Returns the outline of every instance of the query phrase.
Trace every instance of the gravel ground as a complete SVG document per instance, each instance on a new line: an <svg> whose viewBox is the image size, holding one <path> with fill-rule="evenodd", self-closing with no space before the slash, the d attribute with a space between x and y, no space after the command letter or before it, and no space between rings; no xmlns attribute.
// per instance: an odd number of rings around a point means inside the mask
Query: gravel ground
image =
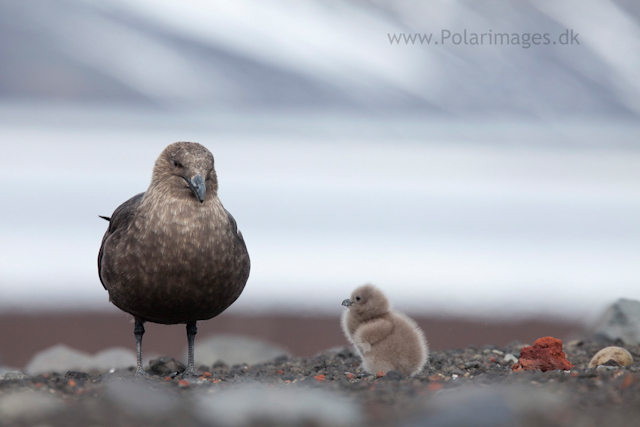
<svg viewBox="0 0 640 427"><path fill-rule="evenodd" d="M136 379L132 369L101 373L66 372L0 380L0 425L77 426L208 426L281 425L468 426L597 426L638 425L640 418L640 347L602 341L576 340L564 344L564 351L574 366L570 371L512 372L510 366L517 360L522 344L512 343L503 348L492 346L431 352L430 362L421 374L408 379L392 371L379 378L361 372L359 358L348 348L326 351L313 358L281 357L270 363L228 366L221 364L200 368L201 377L185 379L170 372L175 368L172 361L155 366L160 374ZM592 356L606 345L620 345L634 356L634 364L626 369L618 366L587 367Z"/></svg>

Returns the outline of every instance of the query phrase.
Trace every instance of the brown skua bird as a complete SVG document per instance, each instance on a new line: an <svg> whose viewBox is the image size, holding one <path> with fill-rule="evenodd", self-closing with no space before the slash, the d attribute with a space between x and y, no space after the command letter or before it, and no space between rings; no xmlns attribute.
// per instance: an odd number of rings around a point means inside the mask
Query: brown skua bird
<svg viewBox="0 0 640 427"><path fill-rule="evenodd" d="M98 257L98 267L100 279L114 305L134 316L137 353L137 374L144 374L141 352L145 321L163 324L186 324L188 343L188 363L185 375L195 375L193 350L197 321L210 319L221 313L239 297L249 277L250 261L245 243L233 217L223 206L218 197L218 182L212 154L201 144L189 142L178 142L167 146L156 161L148 190L133 197L118 207L109 219L109 226L103 238Z"/></svg>

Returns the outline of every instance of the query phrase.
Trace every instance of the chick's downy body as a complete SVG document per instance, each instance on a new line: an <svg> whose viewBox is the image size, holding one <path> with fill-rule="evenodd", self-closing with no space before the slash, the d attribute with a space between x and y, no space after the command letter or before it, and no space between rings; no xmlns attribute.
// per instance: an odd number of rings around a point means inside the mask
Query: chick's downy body
<svg viewBox="0 0 640 427"><path fill-rule="evenodd" d="M351 298L342 302L348 309L342 315L342 328L347 338L356 348L363 360L362 367L367 372L373 374L379 371L388 372L392 370L398 371L405 375L415 375L421 371L428 358L428 348L426 340L422 331L413 320L404 315L391 310L388 301L383 293L377 288L371 285L366 285L356 289L352 294Z"/></svg>

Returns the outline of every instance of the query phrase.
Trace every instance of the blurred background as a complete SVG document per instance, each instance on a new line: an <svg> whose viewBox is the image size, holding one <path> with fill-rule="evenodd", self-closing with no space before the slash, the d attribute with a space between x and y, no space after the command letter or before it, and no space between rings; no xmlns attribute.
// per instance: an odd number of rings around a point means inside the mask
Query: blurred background
<svg viewBox="0 0 640 427"><path fill-rule="evenodd" d="M148 187L154 161L165 146L179 140L202 142L215 155L222 203L236 218L250 252L253 271L243 295L226 313L200 327L270 338L303 355L344 342L337 322L342 302L356 286L370 282L384 289L395 307L419 318L434 348L504 342L578 330L619 297L640 299L640 3L631 0L501 1L320 0L297 3L274 0L237 0L233 2L124 0L0 0L0 336L5 338L0 361L20 365L34 350L62 341L94 351L111 344L133 345L131 318L111 306L97 276L96 257L107 224L98 215L109 216L119 204ZM149 345L164 353L179 352L168 345L169 329L183 347L183 327L160 327ZM471 44L471 34L508 33L510 42ZM549 44L526 43L535 34L547 34ZM295 323L300 329L296 335L286 329Z"/></svg>

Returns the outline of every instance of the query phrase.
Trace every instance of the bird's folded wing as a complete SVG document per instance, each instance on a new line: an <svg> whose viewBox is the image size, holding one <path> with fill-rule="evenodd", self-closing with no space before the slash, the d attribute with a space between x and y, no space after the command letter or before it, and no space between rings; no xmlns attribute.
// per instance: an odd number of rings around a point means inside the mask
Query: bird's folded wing
<svg viewBox="0 0 640 427"><path fill-rule="evenodd" d="M109 226L103 237L98 257L98 264L99 276L104 288L107 289L103 281L102 283L101 269L102 271L102 260L105 243L108 237L112 235L117 229L126 228L133 218L134 214L135 208L142 198L144 194L144 192L131 198L116 208L109 220Z"/></svg>
<svg viewBox="0 0 640 427"><path fill-rule="evenodd" d="M354 337L356 341L372 344L374 344L384 339L391 334L394 328L393 323L386 319L378 319L364 323L358 328Z"/></svg>
<svg viewBox="0 0 640 427"><path fill-rule="evenodd" d="M225 211L228 217L229 223L233 233L240 242L246 247L242 234L238 229L237 224L233 216L225 209Z"/></svg>

